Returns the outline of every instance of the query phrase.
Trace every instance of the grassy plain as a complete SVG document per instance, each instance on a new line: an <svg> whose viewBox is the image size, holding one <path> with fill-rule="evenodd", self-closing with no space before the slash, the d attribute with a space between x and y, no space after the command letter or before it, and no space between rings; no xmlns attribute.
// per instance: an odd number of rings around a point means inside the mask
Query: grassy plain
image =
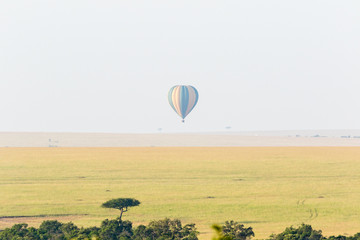
<svg viewBox="0 0 360 240"><path fill-rule="evenodd" d="M35 225L48 218L55 218L85 226L98 225L104 218L116 218L118 211L100 208L101 203L113 198L124 197L133 197L141 201L141 206L130 209L123 218L133 221L135 225L167 217L181 219L183 223L195 222L202 233L200 239L209 239L212 234L210 225L232 219L253 227L257 238L266 238L272 233L278 233L288 226L309 223L317 229L322 229L325 235L340 234L352 234L360 231L360 147L181 147L156 147L132 148L0 148L0 230L17 222L30 222ZM4 218L4 216L26 216L22 218Z"/></svg>

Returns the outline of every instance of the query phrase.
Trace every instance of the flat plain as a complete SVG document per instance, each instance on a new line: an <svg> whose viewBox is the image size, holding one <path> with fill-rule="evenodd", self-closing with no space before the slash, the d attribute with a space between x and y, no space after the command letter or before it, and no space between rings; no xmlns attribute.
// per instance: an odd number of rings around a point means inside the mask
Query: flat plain
<svg viewBox="0 0 360 240"><path fill-rule="evenodd" d="M307 223L317 229L321 229L325 235L352 234L360 231L360 147L118 147L114 148L0 148L0 230L21 221L37 226L45 219L56 219L67 222L71 221L81 226L99 226L104 218L116 218L118 211L100 208L101 203L113 198L132 197L141 201L141 205L131 209L124 215L124 219L130 220L136 225L167 217L181 219L183 223L195 223L201 233L200 239L210 239L212 233L210 226L214 223L222 223L227 220L235 220L253 228L257 239L266 238L271 234L283 231L285 227Z"/></svg>

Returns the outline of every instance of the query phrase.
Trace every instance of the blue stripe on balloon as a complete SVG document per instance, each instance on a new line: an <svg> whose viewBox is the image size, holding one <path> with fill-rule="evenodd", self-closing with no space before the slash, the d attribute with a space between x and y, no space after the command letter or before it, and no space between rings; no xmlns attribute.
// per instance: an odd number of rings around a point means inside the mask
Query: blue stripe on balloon
<svg viewBox="0 0 360 240"><path fill-rule="evenodd" d="M180 92L181 90L180 95L180 104L181 114L182 118L184 118L187 116L185 115L188 107L189 99L189 92L186 86L182 86Z"/></svg>
<svg viewBox="0 0 360 240"><path fill-rule="evenodd" d="M196 103L197 104L199 96L198 92L195 87L191 86L194 90L196 95L195 100L195 102L193 107L195 107Z"/></svg>

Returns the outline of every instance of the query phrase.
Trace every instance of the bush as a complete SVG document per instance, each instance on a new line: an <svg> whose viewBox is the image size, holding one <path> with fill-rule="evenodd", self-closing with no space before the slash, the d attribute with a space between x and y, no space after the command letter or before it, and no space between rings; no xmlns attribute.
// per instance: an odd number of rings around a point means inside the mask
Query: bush
<svg viewBox="0 0 360 240"><path fill-rule="evenodd" d="M231 221L227 221L226 220L225 225L223 225L221 229L224 236L226 236L230 237L234 240L245 240L249 239L255 235L251 227L245 228L244 225L239 223L232 220Z"/></svg>
<svg viewBox="0 0 360 240"><path fill-rule="evenodd" d="M123 221L119 219L121 218L118 218L114 220L109 220L107 219L102 222L99 234L100 239L105 240L116 240L120 239L124 240L127 239L131 239L133 235L132 227L132 223L129 221Z"/></svg>
<svg viewBox="0 0 360 240"><path fill-rule="evenodd" d="M171 240L176 240L180 239L187 240L197 240L198 233L196 230L195 224L188 224L183 227L180 220L176 219L172 220L167 218L163 220L154 221L150 222L148 226L141 225L136 228L134 232L134 239L139 240Z"/></svg>
<svg viewBox="0 0 360 240"><path fill-rule="evenodd" d="M24 223L20 224L15 224L13 227L5 229L5 230L0 232L0 240L10 240L8 239L14 240L18 240L22 239L29 240L40 240L37 229L36 229L32 227L28 228L28 225Z"/></svg>
<svg viewBox="0 0 360 240"><path fill-rule="evenodd" d="M270 239L275 240L319 240L324 239L326 238L322 236L322 231L320 230L316 230L312 229L311 225L302 224L302 225L297 228L292 227L292 226L285 229L285 231L281 233L276 235L272 235Z"/></svg>

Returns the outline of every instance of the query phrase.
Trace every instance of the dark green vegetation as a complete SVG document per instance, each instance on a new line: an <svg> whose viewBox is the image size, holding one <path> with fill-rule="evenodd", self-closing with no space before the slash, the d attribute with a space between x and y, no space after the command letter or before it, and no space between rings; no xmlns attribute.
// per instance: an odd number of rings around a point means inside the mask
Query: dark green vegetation
<svg viewBox="0 0 360 240"><path fill-rule="evenodd" d="M132 222L128 221L123 221L119 218L112 220L107 219L102 222L100 227L79 228L71 222L67 223L63 223L53 220L44 221L39 228L30 227L26 224L17 224L0 232L0 240L18 240L22 239L27 240L68 240L72 239L83 240L89 239L110 240L140 240L171 239L178 240L182 239L187 240L197 240L198 231L196 231L195 224L190 224L183 226L180 221L176 219L172 220L168 219L150 222L147 226L141 225L135 228L132 226Z"/></svg>
<svg viewBox="0 0 360 240"><path fill-rule="evenodd" d="M212 239L215 240L244 240L251 239L251 237L255 236L254 232L253 232L251 227L247 228L244 228L244 225L241 224L232 220L230 221L226 221L224 225L222 227L218 225L214 224L212 227L215 232L216 236Z"/></svg>
<svg viewBox="0 0 360 240"><path fill-rule="evenodd" d="M255 236L255 235L251 227L245 228L244 225L234 221L226 221L224 225L223 227L222 225L222 233L226 236L231 237L231 239L241 240L245 240Z"/></svg>
<svg viewBox="0 0 360 240"><path fill-rule="evenodd" d="M71 222L67 223L62 223L55 220L44 221L39 228L30 227L26 224L17 224L0 232L0 240L197 240L199 232L196 229L195 224L189 224L182 226L181 221L177 219L172 220L167 218L163 220L153 221L146 226L141 224L137 227L133 227L131 221L123 221L118 218L113 220L104 220L99 227L79 228ZM331 236L327 238L323 236L321 230L315 230L309 225L303 224L296 229L292 226L287 228L281 233L271 235L267 240L360 240L360 232L352 236ZM232 221L227 221L223 226L215 225L212 226L216 235L212 240L249 240L255 235L251 227L245 228L242 224Z"/></svg>
<svg viewBox="0 0 360 240"><path fill-rule="evenodd" d="M341 235L337 236L331 236L327 238L322 235L322 231L320 230L314 230L311 225L302 224L302 225L297 228L295 228L292 226L285 229L282 233L275 235L270 236L270 240L323 240L360 240L360 233L354 234L356 235L346 237Z"/></svg>
<svg viewBox="0 0 360 240"><path fill-rule="evenodd" d="M140 205L140 201L137 200L132 198L119 198L115 199L112 199L102 204L102 207L107 208L112 208L120 210L120 215L119 219L121 220L123 212L127 212L129 207L132 207Z"/></svg>

